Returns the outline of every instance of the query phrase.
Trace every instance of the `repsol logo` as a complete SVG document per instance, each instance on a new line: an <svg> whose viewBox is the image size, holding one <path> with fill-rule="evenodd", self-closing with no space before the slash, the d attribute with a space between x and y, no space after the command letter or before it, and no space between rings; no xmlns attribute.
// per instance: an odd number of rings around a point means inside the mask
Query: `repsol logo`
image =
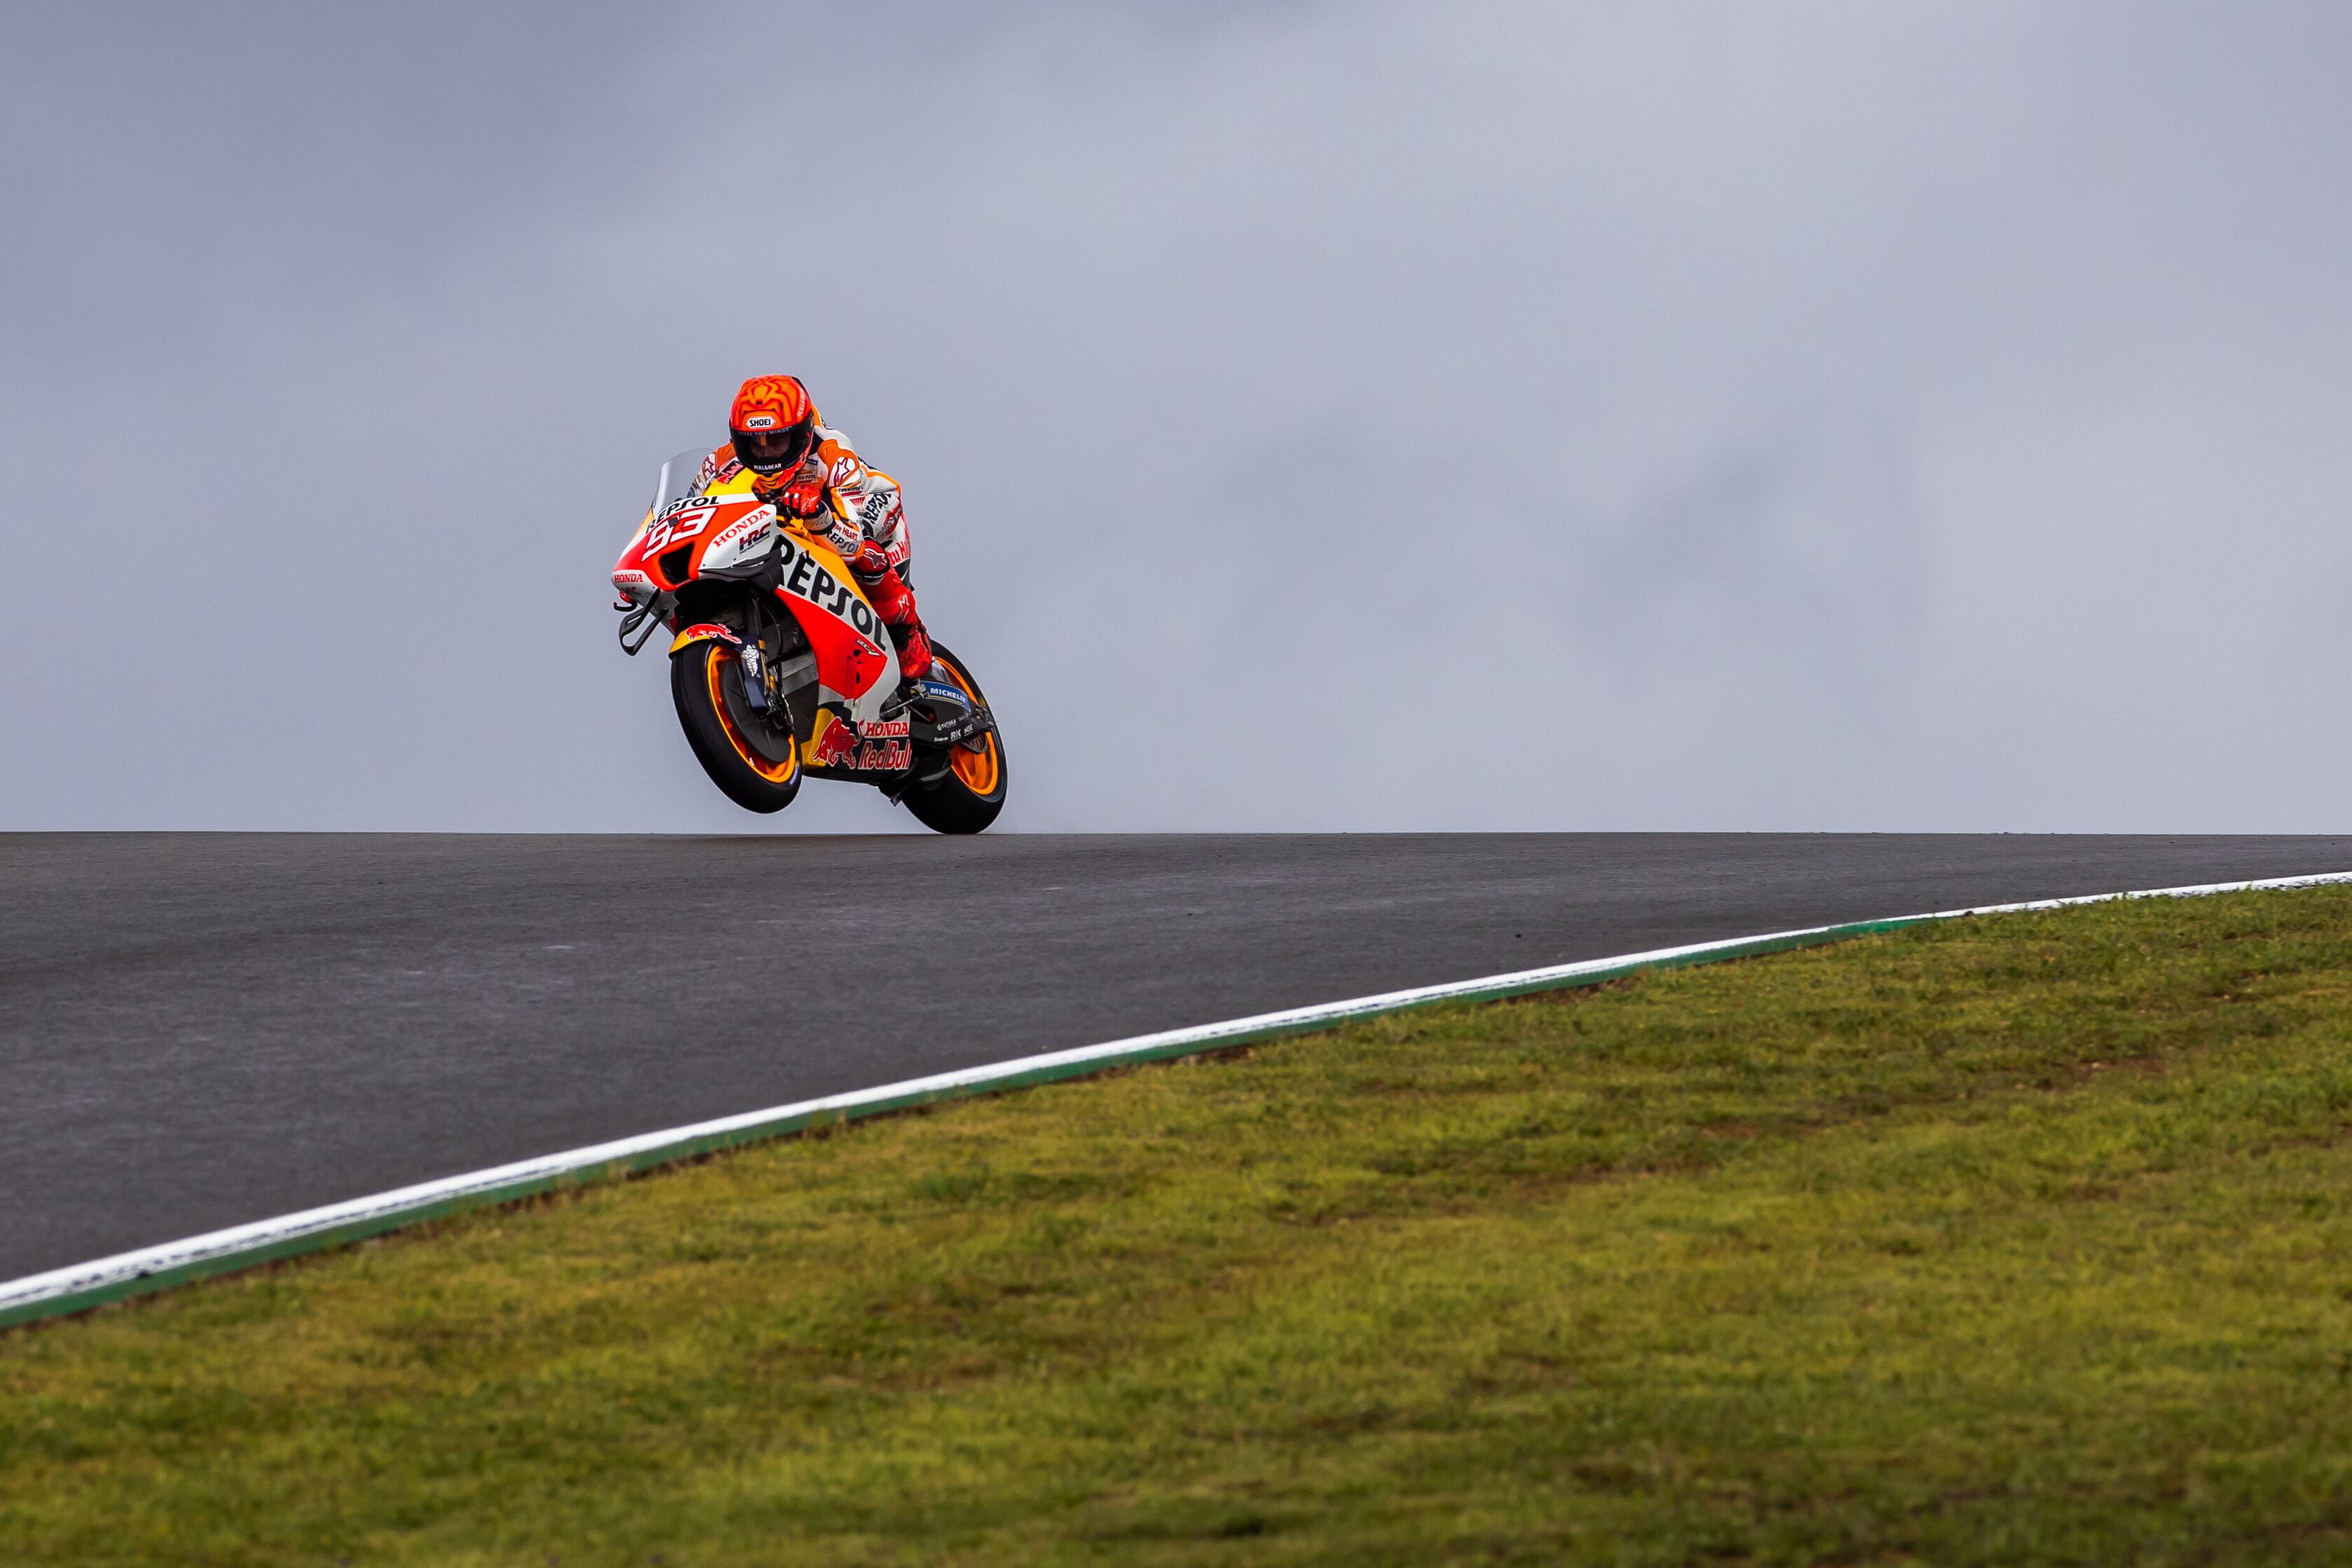
<svg viewBox="0 0 2352 1568"><path fill-rule="evenodd" d="M851 623L868 641L878 641L879 621L866 602L814 560L807 551L786 541L783 548L787 553L784 590Z"/></svg>

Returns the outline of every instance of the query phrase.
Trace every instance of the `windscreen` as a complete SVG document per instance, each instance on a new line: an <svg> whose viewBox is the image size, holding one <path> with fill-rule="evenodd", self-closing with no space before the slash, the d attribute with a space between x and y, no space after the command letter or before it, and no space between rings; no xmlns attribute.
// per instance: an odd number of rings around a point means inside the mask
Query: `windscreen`
<svg viewBox="0 0 2352 1568"><path fill-rule="evenodd" d="M656 514L669 502L695 492L701 465L710 449L707 447L697 447L677 454L663 465L651 508Z"/></svg>

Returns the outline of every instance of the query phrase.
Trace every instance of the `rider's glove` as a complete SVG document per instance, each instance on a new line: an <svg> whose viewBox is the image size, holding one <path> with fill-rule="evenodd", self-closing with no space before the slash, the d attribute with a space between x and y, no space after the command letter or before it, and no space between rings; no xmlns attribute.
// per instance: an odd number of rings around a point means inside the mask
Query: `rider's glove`
<svg viewBox="0 0 2352 1568"><path fill-rule="evenodd" d="M793 477L785 481L780 476L778 483L754 481L753 491L760 498L775 506L780 515L803 520L817 517L826 510L824 498L824 482L820 479Z"/></svg>

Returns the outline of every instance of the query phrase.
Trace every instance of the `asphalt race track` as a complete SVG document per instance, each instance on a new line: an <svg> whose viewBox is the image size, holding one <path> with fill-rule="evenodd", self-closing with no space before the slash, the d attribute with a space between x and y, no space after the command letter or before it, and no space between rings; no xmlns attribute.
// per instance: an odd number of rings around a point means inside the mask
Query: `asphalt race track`
<svg viewBox="0 0 2352 1568"><path fill-rule="evenodd" d="M0 834L0 1280L384 1188L643 1131L1003 1058L1370 992L1764 930L2062 894L2352 869L2352 838L1738 835L709 837Z"/></svg>

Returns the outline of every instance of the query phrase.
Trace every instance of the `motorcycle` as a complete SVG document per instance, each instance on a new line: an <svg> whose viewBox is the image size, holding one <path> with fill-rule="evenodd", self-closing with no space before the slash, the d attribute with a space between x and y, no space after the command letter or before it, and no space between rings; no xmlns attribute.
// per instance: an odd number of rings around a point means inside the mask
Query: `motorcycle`
<svg viewBox="0 0 2352 1568"><path fill-rule="evenodd" d="M978 833L994 821L1005 800L1007 768L999 727L967 664L934 640L932 673L905 681L890 634L839 554L799 523L747 492L702 493L698 484L703 452L681 453L663 466L652 505L613 570L623 650L634 657L658 631L668 631L672 698L689 746L708 775L729 798L751 811L775 812L791 804L807 777L871 784L935 831Z"/></svg>

